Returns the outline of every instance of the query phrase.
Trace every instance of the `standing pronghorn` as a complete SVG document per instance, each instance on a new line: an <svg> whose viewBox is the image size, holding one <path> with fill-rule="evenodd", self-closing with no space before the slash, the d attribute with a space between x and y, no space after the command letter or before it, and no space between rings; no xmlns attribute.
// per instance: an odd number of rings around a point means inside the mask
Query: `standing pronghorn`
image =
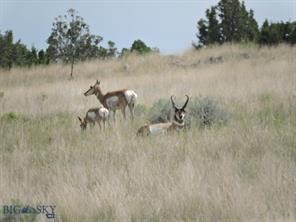
<svg viewBox="0 0 296 222"><path fill-rule="evenodd" d="M146 135L162 133L169 131L171 131L184 128L185 122L185 116L186 112L185 109L187 105L189 100L189 96L187 95L186 94L187 99L185 103L182 108L177 108L173 99L173 96L171 96L171 100L174 111L173 119L169 122L165 123L147 124L139 128L138 132L137 130L137 135Z"/></svg>
<svg viewBox="0 0 296 222"><path fill-rule="evenodd" d="M104 125L104 129L105 129L106 121L109 121L109 110L103 107L99 107L101 108L93 108L88 110L83 120L78 116L78 118L80 122L80 126L82 130L84 130L86 129L88 124L90 124L91 127L94 127L95 123L97 122L101 129L101 121L102 121Z"/></svg>
<svg viewBox="0 0 296 222"><path fill-rule="evenodd" d="M96 95L96 96L103 106L110 110L111 111L113 111L114 121L115 119L115 114L117 109L121 109L124 119L126 119L126 115L125 110L128 105L131 115L132 120L134 117L134 109L137 98L137 95L133 90L125 89L109 92L105 94L102 93L100 86L100 82L97 80L95 84L88 89L84 94L85 96Z"/></svg>

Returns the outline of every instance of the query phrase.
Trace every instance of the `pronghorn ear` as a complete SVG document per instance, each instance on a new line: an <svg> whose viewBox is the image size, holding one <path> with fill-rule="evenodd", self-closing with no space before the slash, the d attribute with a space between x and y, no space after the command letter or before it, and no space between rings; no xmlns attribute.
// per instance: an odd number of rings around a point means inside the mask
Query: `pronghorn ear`
<svg viewBox="0 0 296 222"><path fill-rule="evenodd" d="M78 116L79 121L82 122L82 119Z"/></svg>

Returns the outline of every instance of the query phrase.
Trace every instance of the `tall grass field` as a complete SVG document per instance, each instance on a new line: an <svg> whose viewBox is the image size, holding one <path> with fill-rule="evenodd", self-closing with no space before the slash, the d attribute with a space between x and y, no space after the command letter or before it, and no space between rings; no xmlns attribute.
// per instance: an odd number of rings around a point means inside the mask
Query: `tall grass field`
<svg viewBox="0 0 296 222"><path fill-rule="evenodd" d="M98 60L75 64L74 79L69 80L70 66L54 65L0 71L0 221L51 221L42 214L5 215L3 211L3 205L55 205L56 221L99 221L134 222L138 221L169 222L185 221L189 222L260 221L296 221L296 48L284 45L268 48L245 45L227 45L213 47L172 56L155 54L144 56L132 55L124 58L102 61ZM101 81L102 92L124 88L133 89L138 95L135 120L124 120L119 110L116 115L116 122L111 120L111 126L102 131L98 126L81 133L77 116L84 116L88 109L101 106L95 95L86 97L82 94L97 80ZM183 131L137 138L136 133L139 127L149 122L152 116L157 116L162 104L170 104L170 96L174 95L178 106L184 104L186 94L191 97L187 107L196 107L199 101L211 101L204 105L218 117L209 124L193 123ZM186 118L203 122L193 110L188 110Z"/></svg>

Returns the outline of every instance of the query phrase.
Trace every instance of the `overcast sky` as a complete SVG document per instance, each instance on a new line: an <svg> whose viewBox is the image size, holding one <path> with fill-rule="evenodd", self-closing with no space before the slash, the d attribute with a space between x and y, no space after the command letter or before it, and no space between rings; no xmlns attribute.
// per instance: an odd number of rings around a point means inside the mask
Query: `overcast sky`
<svg viewBox="0 0 296 222"><path fill-rule="evenodd" d="M130 47L133 41L137 39L141 39L148 45L152 47L158 47L162 53L178 53L187 49L191 46L191 42L197 40L195 36L196 31L196 24L199 19L205 16L205 10L211 6L217 4L218 0L108 0L13 0L0 0L0 31L13 30L14 35L16 40L19 39L29 47L34 46L38 49L44 49L47 47L46 40L49 36L54 18L60 15L64 15L69 8L74 8L90 27L91 34L101 35L104 39L103 42L104 46L108 40L114 41L118 49L125 47ZM255 11L255 17L260 26L265 18L271 21L289 21L296 20L296 0L245 0L245 4L248 10L251 8Z"/></svg>

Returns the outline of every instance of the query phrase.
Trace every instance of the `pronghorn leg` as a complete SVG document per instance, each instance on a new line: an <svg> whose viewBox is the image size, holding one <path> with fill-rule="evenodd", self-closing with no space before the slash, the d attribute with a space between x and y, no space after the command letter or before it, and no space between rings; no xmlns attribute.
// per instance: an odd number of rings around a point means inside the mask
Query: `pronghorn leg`
<svg viewBox="0 0 296 222"><path fill-rule="evenodd" d="M111 125L109 116L107 120L108 126L109 128Z"/></svg>
<svg viewBox="0 0 296 222"><path fill-rule="evenodd" d="M115 123L116 121L116 117L115 119L116 111L114 108L113 113L113 119Z"/></svg>
<svg viewBox="0 0 296 222"><path fill-rule="evenodd" d="M91 129L92 128L95 126L95 122L90 122L89 124Z"/></svg>
<svg viewBox="0 0 296 222"><path fill-rule="evenodd" d="M124 120L126 120L126 116L125 107L121 109L122 111L122 115L123 113Z"/></svg>
<svg viewBox="0 0 296 222"><path fill-rule="evenodd" d="M106 120L104 118L103 123L104 131L106 128Z"/></svg>
<svg viewBox="0 0 296 222"><path fill-rule="evenodd" d="M134 104L132 103L133 104L129 104L129 106L128 106L130 111L131 117L133 120L134 118Z"/></svg>
<svg viewBox="0 0 296 222"><path fill-rule="evenodd" d="M100 121L98 121L98 126L99 124L100 129L102 129Z"/></svg>

